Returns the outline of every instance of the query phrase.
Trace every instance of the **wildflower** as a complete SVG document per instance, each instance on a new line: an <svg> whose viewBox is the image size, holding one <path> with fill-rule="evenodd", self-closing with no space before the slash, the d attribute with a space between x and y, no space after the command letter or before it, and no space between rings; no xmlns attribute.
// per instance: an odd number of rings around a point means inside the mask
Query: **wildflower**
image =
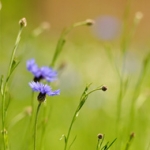
<svg viewBox="0 0 150 150"><path fill-rule="evenodd" d="M33 82L30 82L29 84L33 91L35 91L40 92L37 99L38 99L39 102L41 102L45 101L46 97L46 94L50 96L60 95L58 94L60 94L60 90L58 90L52 91L51 87L46 84L44 85L43 83L35 82L31 81Z"/></svg>
<svg viewBox="0 0 150 150"><path fill-rule="evenodd" d="M28 72L29 71L34 75L34 79L32 79L36 82L38 82L42 79L44 79L48 81L48 82L52 82L52 81L56 80L57 76L56 70L55 72L52 68L45 66L44 66L40 68L39 68L37 64L36 64L34 59L30 59L32 60L28 60L26 65L27 65Z"/></svg>

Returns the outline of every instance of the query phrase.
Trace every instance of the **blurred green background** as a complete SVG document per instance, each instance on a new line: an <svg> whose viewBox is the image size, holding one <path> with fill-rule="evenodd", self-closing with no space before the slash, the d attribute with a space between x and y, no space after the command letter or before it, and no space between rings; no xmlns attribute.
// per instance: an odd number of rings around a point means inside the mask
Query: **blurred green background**
<svg viewBox="0 0 150 150"><path fill-rule="evenodd" d="M136 135L131 149L142 150L147 149L150 139L149 134L150 130L149 127L150 123L149 110L150 103L149 100L150 82L149 77L150 73L150 69L147 69L146 74L140 88L135 106L136 108L134 128L129 131L129 126L130 110L132 98L135 92L138 87L136 87L141 71L143 61L150 49L149 40L150 42L150 8L150 2L147 0L140 0L136 1L132 0L116 0L112 1L108 0L96 0L92 1L88 0L78 0L74 1L66 0L63 1L59 0L42 0L28 0L24 1L10 0L1 0L2 8L0 11L0 74L6 74L10 56L13 48L19 27L18 22L24 16L27 20L27 27L24 29L19 47L17 53L18 58L22 61L15 71L9 87L11 99L8 111L7 120L8 128L14 117L23 112L26 107L30 106L31 100L31 90L28 84L33 78L31 74L26 70L26 61L31 58L35 58L37 63L41 66L45 65L49 65L52 59L56 45L62 30L74 23L86 20L90 18L95 20L95 26L89 27L83 26L74 29L66 38L66 43L56 63L55 69L58 69L64 63L64 67L59 73L59 79L53 86L61 89L61 95L57 97L47 98L47 108L46 109L48 117L45 119L43 115L45 107L43 106L40 112L38 136L38 143L40 144L42 133L42 124L45 125L45 120L48 120L47 124L46 132L43 139L43 149L48 150L63 149L64 141L59 140L62 134L67 134L67 130L74 112L78 104L80 96L87 83L92 83L91 89L103 84L107 85L109 91L103 92L97 92L89 96L88 100L76 121L72 131L70 143L75 136L78 136L71 150L83 149L90 150L96 149L97 137L97 133L105 134L105 142L114 140L117 136L118 139L112 147L112 150L119 150L124 149L129 137L130 132L134 131ZM29 132L28 130L29 116L27 115L8 130L10 146L12 150L27 149L27 145L32 146L32 142L27 140ZM128 80L127 88L127 92L122 95L121 100L122 101L120 114L121 118L118 129L116 129L117 110L118 108L117 100L121 90L120 80L117 71L123 73L121 78L124 89L126 80ZM125 62L122 54L123 48L122 44L127 42ZM141 22L134 26L134 20L137 17ZM137 12L143 17L141 20L136 16ZM35 96L35 108L37 104L36 95ZM99 29L96 25L100 20ZM123 62L126 66L123 68ZM109 35L104 38L107 33ZM41 34L37 31L42 31ZM108 20L108 27L106 24ZM115 132L118 130L119 134Z"/></svg>

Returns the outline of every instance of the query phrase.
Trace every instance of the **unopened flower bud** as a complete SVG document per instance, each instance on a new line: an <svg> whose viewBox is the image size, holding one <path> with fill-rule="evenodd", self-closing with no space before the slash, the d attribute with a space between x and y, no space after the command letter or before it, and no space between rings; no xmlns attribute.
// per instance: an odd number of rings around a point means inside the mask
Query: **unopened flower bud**
<svg viewBox="0 0 150 150"><path fill-rule="evenodd" d="M106 91L107 89L107 87L106 86L102 86L101 90L102 88L102 91Z"/></svg>
<svg viewBox="0 0 150 150"><path fill-rule="evenodd" d="M99 134L97 135L98 139L102 139L103 138L103 134Z"/></svg>
<svg viewBox="0 0 150 150"><path fill-rule="evenodd" d="M90 19L87 19L86 22L87 25L90 26L94 24L95 23L94 20Z"/></svg>
<svg viewBox="0 0 150 150"><path fill-rule="evenodd" d="M20 26L22 27L26 27L27 25L27 23L26 18L22 18L19 22Z"/></svg>

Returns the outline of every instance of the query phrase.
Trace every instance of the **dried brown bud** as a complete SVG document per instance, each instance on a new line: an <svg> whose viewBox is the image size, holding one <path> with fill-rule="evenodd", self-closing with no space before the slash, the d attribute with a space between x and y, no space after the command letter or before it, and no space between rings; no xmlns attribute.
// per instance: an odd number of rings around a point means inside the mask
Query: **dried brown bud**
<svg viewBox="0 0 150 150"><path fill-rule="evenodd" d="M20 26L22 27L26 27L27 25L27 23L26 18L22 18L19 22Z"/></svg>
<svg viewBox="0 0 150 150"><path fill-rule="evenodd" d="M135 137L135 133L133 132L130 134L130 138L134 138Z"/></svg>
<svg viewBox="0 0 150 150"><path fill-rule="evenodd" d="M94 20L90 19L87 19L86 22L87 25L90 26L94 24L95 23Z"/></svg>
<svg viewBox="0 0 150 150"><path fill-rule="evenodd" d="M103 138L103 134L99 134L97 135L98 139L102 139Z"/></svg>
<svg viewBox="0 0 150 150"><path fill-rule="evenodd" d="M102 91L106 91L107 89L107 87L106 86L102 86L101 90L102 88Z"/></svg>

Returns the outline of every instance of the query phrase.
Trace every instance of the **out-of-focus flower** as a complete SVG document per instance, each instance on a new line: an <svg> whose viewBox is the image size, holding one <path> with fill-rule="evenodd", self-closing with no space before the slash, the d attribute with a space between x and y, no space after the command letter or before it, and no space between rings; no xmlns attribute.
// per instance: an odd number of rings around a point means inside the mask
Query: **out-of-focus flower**
<svg viewBox="0 0 150 150"><path fill-rule="evenodd" d="M60 90L58 90L52 91L51 87L46 84L44 85L43 83L35 82L31 81L33 82L30 82L29 84L33 91L35 91L40 92L37 99L38 99L39 102L41 102L45 101L46 97L46 95L51 96L59 95L60 94Z"/></svg>
<svg viewBox="0 0 150 150"><path fill-rule="evenodd" d="M110 16L104 16L100 17L99 16L96 20L95 18L95 24L93 26L93 31L96 36L102 40L112 40L119 36L119 35L121 32L121 23L117 18Z"/></svg>
<svg viewBox="0 0 150 150"><path fill-rule="evenodd" d="M37 64L36 64L34 59L29 59L31 60L28 60L26 65L28 70L29 71L34 75L34 79L32 79L36 82L38 82L42 79L44 79L48 81L49 82L51 82L57 79L57 72L52 69L52 68L45 66L44 66L40 68L39 68Z"/></svg>
<svg viewBox="0 0 150 150"><path fill-rule="evenodd" d="M32 36L36 36L34 37L38 36L46 30L49 30L50 28L50 24L47 22L42 22L39 27L38 27L34 29L32 34L34 35Z"/></svg>
<svg viewBox="0 0 150 150"><path fill-rule="evenodd" d="M2 4L0 0L0 11L2 8Z"/></svg>

